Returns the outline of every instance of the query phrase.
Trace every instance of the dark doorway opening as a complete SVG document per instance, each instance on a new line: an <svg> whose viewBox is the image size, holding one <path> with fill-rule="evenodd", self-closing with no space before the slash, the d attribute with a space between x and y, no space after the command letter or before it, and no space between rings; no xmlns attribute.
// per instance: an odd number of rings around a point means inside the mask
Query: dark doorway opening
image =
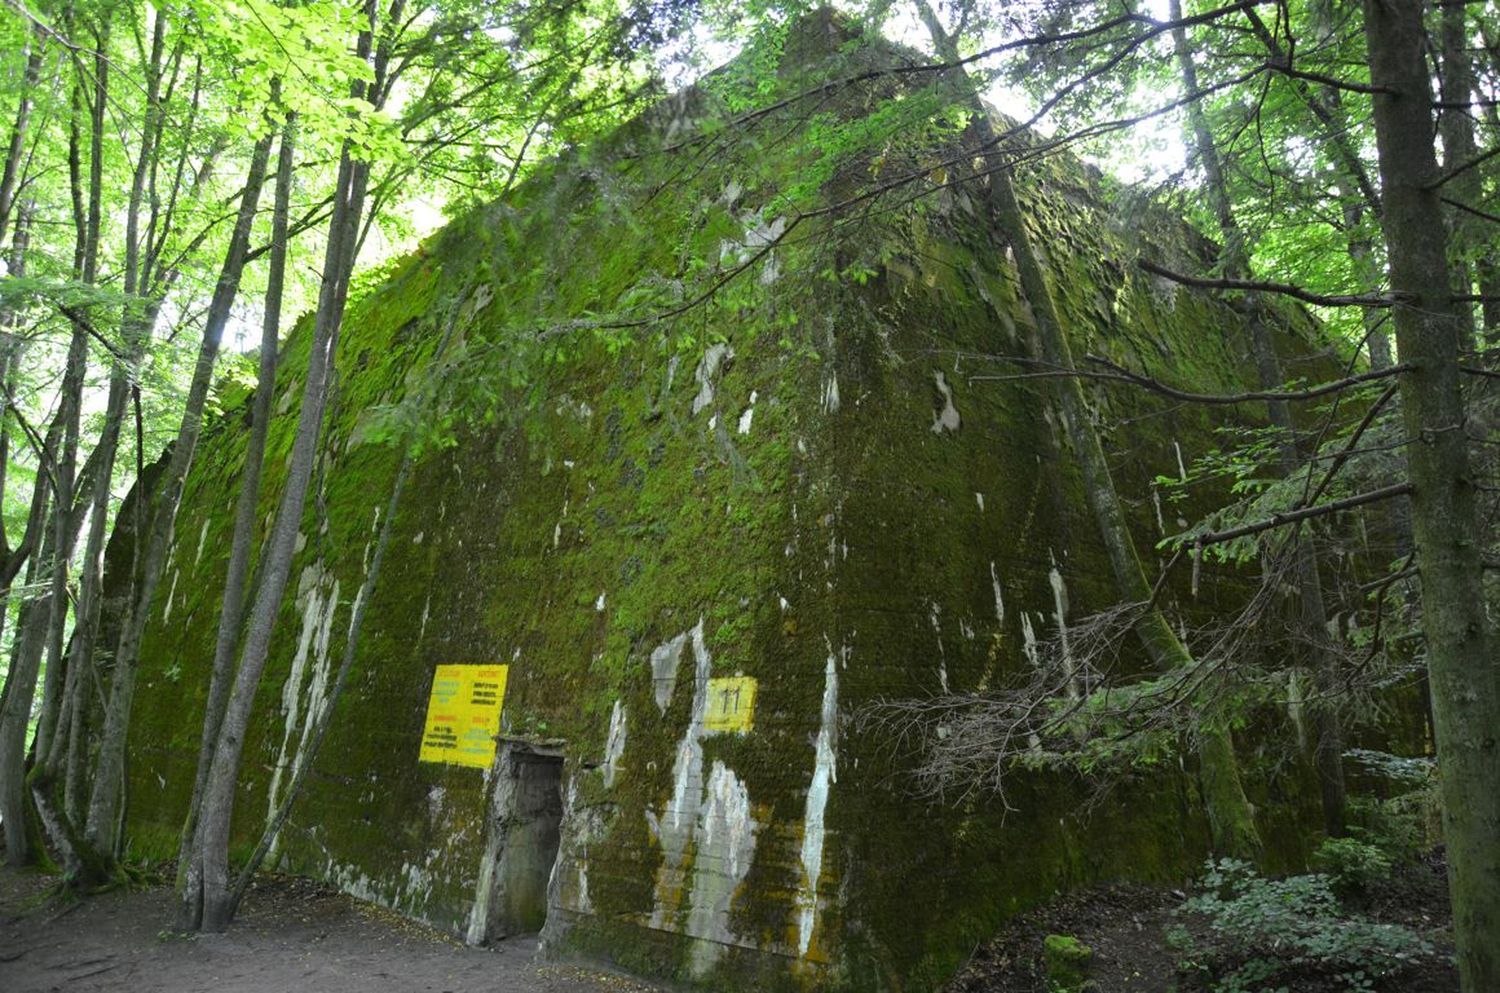
<svg viewBox="0 0 1500 993"><path fill-rule="evenodd" d="M498 827L503 834L503 845L496 875L496 904L488 937L495 938L539 932L547 921L548 886L560 844L563 807L561 792L563 757L513 748L509 765L512 777L510 805Z"/></svg>

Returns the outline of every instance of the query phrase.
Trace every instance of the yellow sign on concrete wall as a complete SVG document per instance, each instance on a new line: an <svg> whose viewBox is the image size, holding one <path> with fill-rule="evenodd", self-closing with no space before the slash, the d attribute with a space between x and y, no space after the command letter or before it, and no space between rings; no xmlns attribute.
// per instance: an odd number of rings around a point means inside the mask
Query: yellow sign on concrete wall
<svg viewBox="0 0 1500 993"><path fill-rule="evenodd" d="M754 677L731 677L711 678L708 683L708 703L704 724L705 730L709 732L747 732L752 729L757 682Z"/></svg>
<svg viewBox="0 0 1500 993"><path fill-rule="evenodd" d="M438 665L433 678L419 757L419 761L488 768L494 760L500 715L508 677L508 665Z"/></svg>

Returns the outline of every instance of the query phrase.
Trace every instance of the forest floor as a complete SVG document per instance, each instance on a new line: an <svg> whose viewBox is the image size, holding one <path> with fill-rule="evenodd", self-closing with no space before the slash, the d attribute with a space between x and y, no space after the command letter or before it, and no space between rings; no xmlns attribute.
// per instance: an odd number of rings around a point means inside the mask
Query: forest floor
<svg viewBox="0 0 1500 993"><path fill-rule="evenodd" d="M132 887L65 904L49 898L55 877L0 869L0 991L7 993L293 993L654 993L655 988L630 979L573 967L537 963L535 938L514 939L486 949L468 948L446 935L306 880L275 876L253 889L236 924L227 934L185 937L163 930L173 908L169 886ZM1072 893L1017 917L975 953L947 993L1046 993L1041 945L1048 934L1072 935L1093 950L1091 975L1098 993L1197 993L1205 987L1177 971L1179 955L1165 939L1185 894L1138 886L1111 886ZM1442 861L1430 860L1407 866L1371 888L1354 909L1371 920L1408 925L1433 940L1439 952L1372 986L1377 993L1457 993L1457 978L1444 953L1449 916ZM1314 972L1292 977L1295 993L1343 993L1346 983Z"/></svg>
<svg viewBox="0 0 1500 993"><path fill-rule="evenodd" d="M1167 929L1178 924L1202 934L1203 923L1176 913L1187 896L1183 892L1128 885L1115 885L1074 892L1012 919L994 938L978 947L968 963L946 988L946 993L1048 993L1042 944L1048 935L1071 935L1092 950L1090 993L1199 993L1213 987L1197 976L1179 971L1180 952L1167 941ZM1403 865L1345 908L1369 921L1406 926L1430 941L1434 950L1395 974L1369 979L1373 993L1458 993L1457 972L1451 962L1451 912L1447 899L1446 867L1439 855ZM1294 969L1263 986L1301 993L1345 993L1352 987L1333 971L1314 966Z"/></svg>
<svg viewBox="0 0 1500 993"><path fill-rule="evenodd" d="M48 897L56 877L0 868L0 989L7 993L208 993L495 993L653 993L654 988L629 979L573 967L537 963L535 938L512 939L484 949L467 948L451 937L308 881L282 877L259 884L248 896L237 924L226 934L185 937L163 930L172 913L170 886L133 887L62 905Z"/></svg>

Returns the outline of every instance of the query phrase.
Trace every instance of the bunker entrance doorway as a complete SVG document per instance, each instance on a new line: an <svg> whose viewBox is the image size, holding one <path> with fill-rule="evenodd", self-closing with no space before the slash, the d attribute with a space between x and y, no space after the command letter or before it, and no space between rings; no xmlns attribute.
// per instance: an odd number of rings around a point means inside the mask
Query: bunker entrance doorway
<svg viewBox="0 0 1500 993"><path fill-rule="evenodd" d="M490 828L499 844L490 917L484 938L491 940L540 932L546 922L549 883L560 845L563 810L561 791L563 760L562 755L511 745L507 761L500 763L500 769L510 782L496 784L501 793Z"/></svg>

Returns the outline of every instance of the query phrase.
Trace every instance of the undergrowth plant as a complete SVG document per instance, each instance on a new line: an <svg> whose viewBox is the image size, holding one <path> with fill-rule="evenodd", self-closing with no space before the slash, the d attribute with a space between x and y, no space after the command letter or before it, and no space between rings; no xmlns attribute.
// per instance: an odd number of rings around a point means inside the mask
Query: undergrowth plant
<svg viewBox="0 0 1500 993"><path fill-rule="evenodd" d="M1332 981L1339 988L1356 993L1376 990L1376 983L1407 968L1433 952L1430 942L1406 927L1375 922L1344 911L1335 893L1333 877L1319 873L1274 879L1261 876L1250 863L1227 858L1207 861L1200 892L1178 908L1176 922L1168 931L1168 941L1179 954L1179 970L1215 993L1291 993L1310 981Z"/></svg>

